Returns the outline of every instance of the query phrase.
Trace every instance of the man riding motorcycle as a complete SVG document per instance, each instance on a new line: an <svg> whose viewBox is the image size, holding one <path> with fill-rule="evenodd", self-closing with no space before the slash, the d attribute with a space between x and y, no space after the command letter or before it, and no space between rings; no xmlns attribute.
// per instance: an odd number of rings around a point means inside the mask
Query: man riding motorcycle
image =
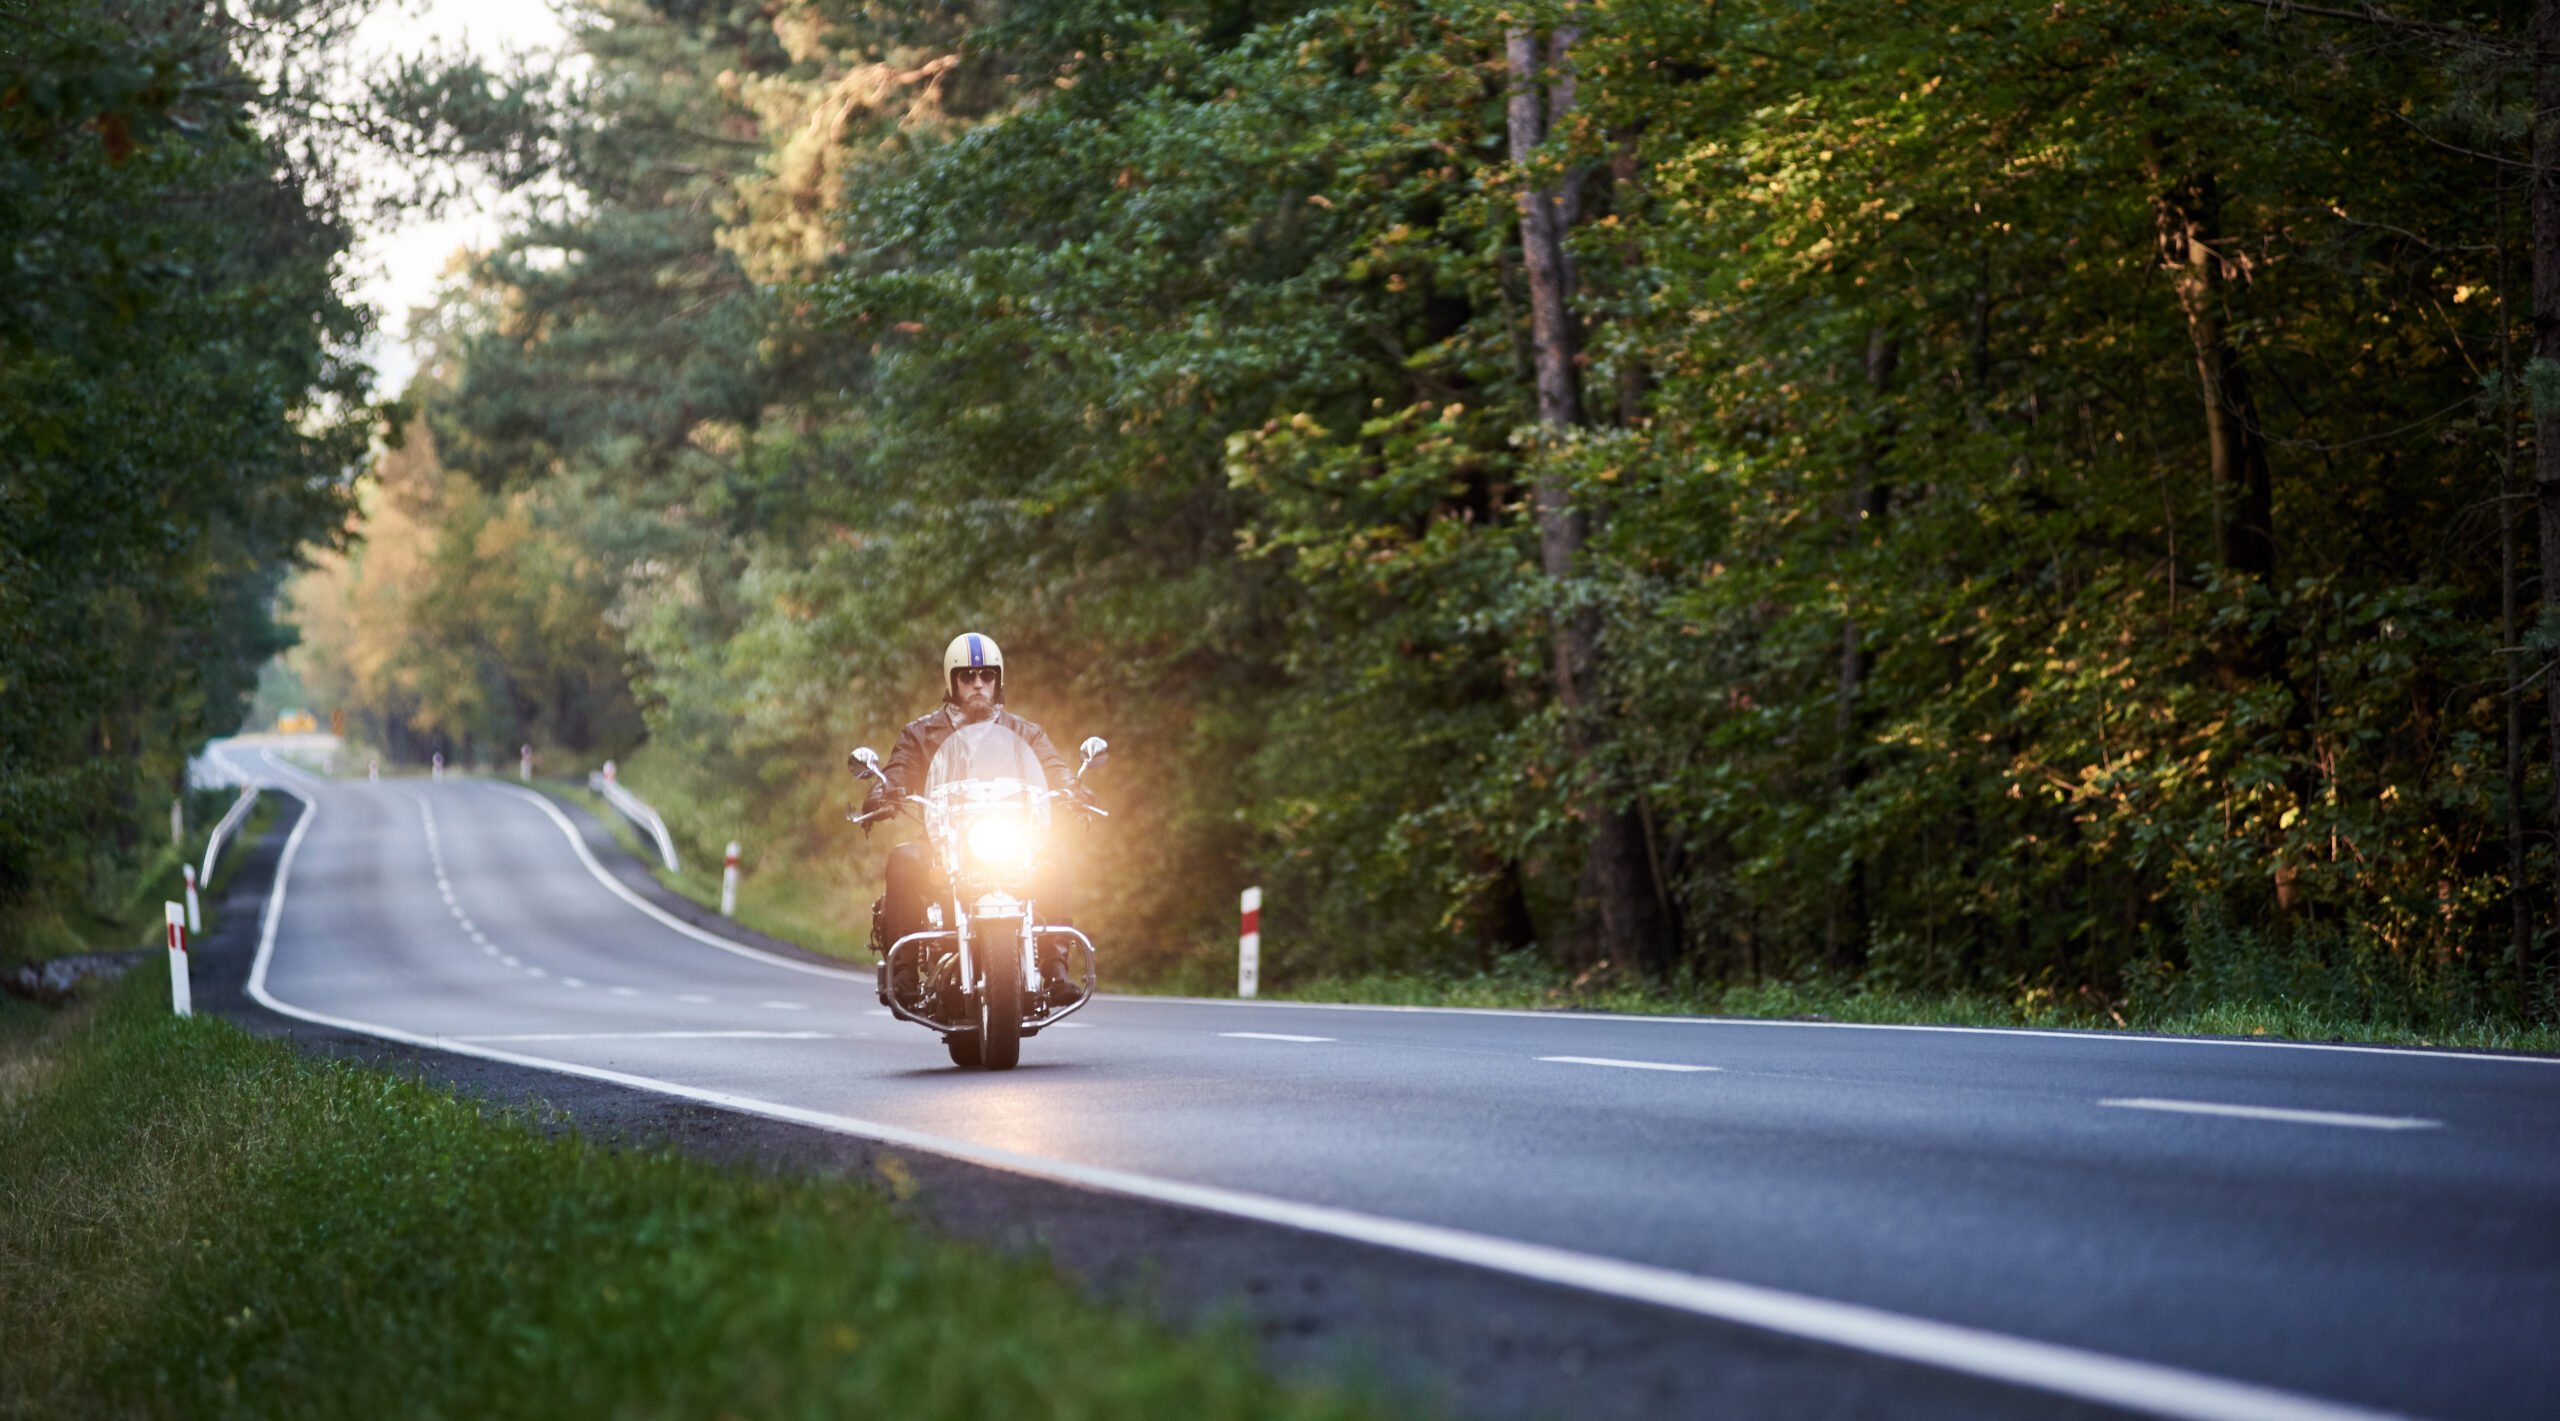
<svg viewBox="0 0 2560 1421"><path fill-rule="evenodd" d="M1091 798L1041 727L1004 709L1003 654L995 642L984 634L966 631L949 642L944 659L944 701L937 709L906 724L882 770L888 784L873 782L862 812L868 816L891 805L891 788L904 795L922 794L936 751L963 725L994 721L1026 741L1044 768L1051 788L1070 792L1082 803ZM886 892L874 904L872 950L883 957L892 943L928 928L928 907L946 898L950 888L922 844L910 841L891 850L886 867ZM1041 866L1034 890L1046 922L1071 927L1069 883L1062 869L1052 861ZM912 988L909 983L895 984L903 998Z"/></svg>

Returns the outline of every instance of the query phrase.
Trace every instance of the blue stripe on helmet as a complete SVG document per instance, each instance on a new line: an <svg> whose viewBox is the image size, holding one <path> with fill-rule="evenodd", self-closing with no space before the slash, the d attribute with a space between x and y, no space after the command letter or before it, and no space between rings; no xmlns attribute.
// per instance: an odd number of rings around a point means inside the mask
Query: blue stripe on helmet
<svg viewBox="0 0 2560 1421"><path fill-rule="evenodd" d="M983 637L973 633L967 636L970 664L974 667L981 667L985 665Z"/></svg>

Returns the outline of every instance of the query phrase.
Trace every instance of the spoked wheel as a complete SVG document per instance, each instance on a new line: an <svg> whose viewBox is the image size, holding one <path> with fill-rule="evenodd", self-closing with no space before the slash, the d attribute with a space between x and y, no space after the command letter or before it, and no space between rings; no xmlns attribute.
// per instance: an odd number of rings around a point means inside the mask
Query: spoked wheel
<svg viewBox="0 0 2560 1421"><path fill-rule="evenodd" d="M975 1064L990 1070L1008 1070L1018 1065L1023 1014L1023 971L1020 949L1009 944L980 956L985 979L979 998L979 1030L974 1037Z"/></svg>

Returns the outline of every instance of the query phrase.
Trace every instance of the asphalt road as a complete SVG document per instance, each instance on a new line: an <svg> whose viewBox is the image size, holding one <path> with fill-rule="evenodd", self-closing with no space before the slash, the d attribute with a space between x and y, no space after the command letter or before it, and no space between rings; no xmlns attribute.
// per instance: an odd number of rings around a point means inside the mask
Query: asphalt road
<svg viewBox="0 0 2560 1421"><path fill-rule="evenodd" d="M238 743L210 757L311 803L282 861L250 988L270 1008L329 1026L600 1079L1048 1178L1489 1269L2085 1402L2180 1416L2560 1416L2560 1060L2121 1036L1107 998L1029 1043L1014 1073L958 1072L929 1032L887 1018L868 974L724 944L634 894L538 796L493 781L320 781Z"/></svg>

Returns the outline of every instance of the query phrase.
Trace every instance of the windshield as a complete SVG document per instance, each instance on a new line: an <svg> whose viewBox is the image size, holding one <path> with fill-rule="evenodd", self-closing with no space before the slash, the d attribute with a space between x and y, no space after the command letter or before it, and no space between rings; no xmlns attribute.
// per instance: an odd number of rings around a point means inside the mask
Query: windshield
<svg viewBox="0 0 2560 1421"><path fill-rule="evenodd" d="M959 801L976 802L998 799L1022 799L1048 787L1045 767L1026 740L995 720L960 726L938 749L928 769L925 790L927 799L946 805Z"/></svg>

